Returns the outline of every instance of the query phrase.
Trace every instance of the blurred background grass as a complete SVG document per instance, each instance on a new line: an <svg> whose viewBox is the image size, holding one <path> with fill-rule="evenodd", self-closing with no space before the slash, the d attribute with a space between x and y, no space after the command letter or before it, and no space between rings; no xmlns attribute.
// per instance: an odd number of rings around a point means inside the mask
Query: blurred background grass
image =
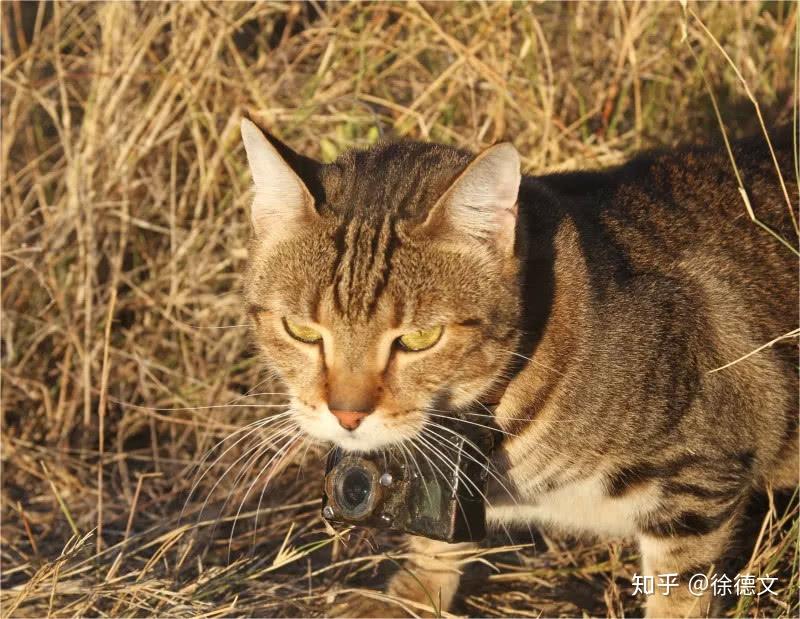
<svg viewBox="0 0 800 619"><path fill-rule="evenodd" d="M383 582L399 556L394 536L356 532L339 541L328 536L319 518L320 453L296 454L266 492L258 522L254 517L259 490L246 496L252 469L236 465L246 448L235 444L199 483L178 520L202 456L230 432L277 409L276 390L252 353L238 292L248 233L247 200L249 178L237 128L242 110L254 110L284 139L305 153L330 161L344 148L368 145L383 137L426 138L477 150L503 138L515 142L528 172L595 167L620 161L639 148L719 139L705 79L718 100L724 121L733 137L758 131L757 117L738 76L715 43L723 47L757 99L768 123L791 121L797 78L797 3L691 3L687 15L679 3L261 3L3 3L2 7L2 579L2 616L145 615L173 616L324 615L341 592ZM458 612L481 616L626 615L641 613L641 600L630 595L637 557L631 546L536 537L532 546L485 556L495 569L465 587ZM798 616L797 503L766 505L751 524L758 544L742 547L752 573L779 575L778 595L739 601L728 614ZM242 503L239 525L231 533L231 520Z"/></svg>

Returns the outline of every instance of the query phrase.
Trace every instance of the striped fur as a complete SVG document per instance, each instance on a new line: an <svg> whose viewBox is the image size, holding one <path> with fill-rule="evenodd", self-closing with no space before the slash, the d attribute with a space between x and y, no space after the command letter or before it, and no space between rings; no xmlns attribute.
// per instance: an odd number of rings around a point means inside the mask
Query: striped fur
<svg viewBox="0 0 800 619"><path fill-rule="evenodd" d="M719 372L713 370L796 328L798 308L796 262L790 251L748 221L725 151L695 148L644 154L613 170L522 178L517 201L514 252L502 251L500 236L481 234L441 198L470 171L473 155L445 146L412 142L383 144L364 151L349 151L331 165L316 164L267 137L313 197L315 215L276 245L253 237L244 295L257 322L256 335L265 357L293 394L298 422L309 435L356 451L414 439L425 424L437 420L425 411L443 401L457 406L475 399L491 400L511 377L493 420L509 435L494 460L503 482L494 484L488 518L496 525L537 523L574 532L634 539L640 543L645 573L705 571L722 558L748 497L756 488L797 486L797 380L795 347L780 343ZM796 245L797 239L769 154L760 141L748 141L733 149L750 199L761 220ZM439 545L416 539L417 569L428 570L436 589L431 598L401 572L389 588L426 604L428 599L452 600L458 582ZM681 616L714 613L713 600L676 593L647 599L647 616ZM444 324L442 341L418 355L398 351L393 342L402 332ZM297 345L280 325L283 315L314 325L325 335L321 346ZM339 428L328 408L371 411L355 432ZM793 178L789 132L782 132L775 144L785 179ZM434 227L429 222L438 205L452 210ZM798 204L797 185L787 184L791 203ZM385 615L387 608L350 610Z"/></svg>

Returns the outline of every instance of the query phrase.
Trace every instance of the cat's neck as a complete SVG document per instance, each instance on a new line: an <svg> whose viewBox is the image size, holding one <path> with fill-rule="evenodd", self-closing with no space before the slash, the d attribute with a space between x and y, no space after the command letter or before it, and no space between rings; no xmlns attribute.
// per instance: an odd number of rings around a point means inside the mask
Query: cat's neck
<svg viewBox="0 0 800 619"><path fill-rule="evenodd" d="M536 402L543 404L547 398L545 394L567 373L570 361L577 356L590 338L591 323L589 319L591 299L589 275L585 259L580 247L580 236L571 213L574 203L570 196L554 191L536 178L526 177L520 190L518 244L520 263L520 296L522 309L519 327L521 334L512 370L514 377L505 387L511 392L511 399L526 403L524 415L536 416ZM513 394L522 383L526 385L523 393Z"/></svg>
<svg viewBox="0 0 800 619"><path fill-rule="evenodd" d="M569 198L556 193L546 184L533 177L525 177L520 190L518 246L519 250L522 311L520 328L523 333L521 348L526 356L536 350L546 331L556 328L558 322L570 323L575 327L582 306L587 299L588 282L584 277L584 259L579 247L578 235L569 215Z"/></svg>

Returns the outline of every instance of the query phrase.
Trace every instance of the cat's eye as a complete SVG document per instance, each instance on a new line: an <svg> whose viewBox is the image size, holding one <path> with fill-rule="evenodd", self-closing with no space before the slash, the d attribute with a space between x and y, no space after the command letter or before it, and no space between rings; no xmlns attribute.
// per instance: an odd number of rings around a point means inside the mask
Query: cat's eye
<svg viewBox="0 0 800 619"><path fill-rule="evenodd" d="M402 349L409 351L417 352L425 350L430 348L438 342L443 332L443 326L437 326L432 328L416 331L405 334L397 339L397 341Z"/></svg>
<svg viewBox="0 0 800 619"><path fill-rule="evenodd" d="M322 334L315 329L309 326L296 323L286 318L283 319L284 326L289 335L296 339L305 343L318 343L322 338Z"/></svg>

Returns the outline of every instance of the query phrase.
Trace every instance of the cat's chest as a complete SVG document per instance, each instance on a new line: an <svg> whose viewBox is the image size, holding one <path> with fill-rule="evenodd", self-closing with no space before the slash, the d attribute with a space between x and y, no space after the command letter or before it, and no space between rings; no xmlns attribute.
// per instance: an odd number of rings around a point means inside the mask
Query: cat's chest
<svg viewBox="0 0 800 619"><path fill-rule="evenodd" d="M658 498L656 488L645 487L638 491L619 497L610 497L602 477L599 473L567 483L549 491L532 493L526 490L524 484L514 484L519 490L513 500L509 499L507 491L502 493L507 495L488 508L487 517L489 523L498 526L513 524L527 525L532 523L575 533L591 534L603 537L626 538L633 537L637 529L636 521L641 521L642 516L656 508Z"/></svg>

